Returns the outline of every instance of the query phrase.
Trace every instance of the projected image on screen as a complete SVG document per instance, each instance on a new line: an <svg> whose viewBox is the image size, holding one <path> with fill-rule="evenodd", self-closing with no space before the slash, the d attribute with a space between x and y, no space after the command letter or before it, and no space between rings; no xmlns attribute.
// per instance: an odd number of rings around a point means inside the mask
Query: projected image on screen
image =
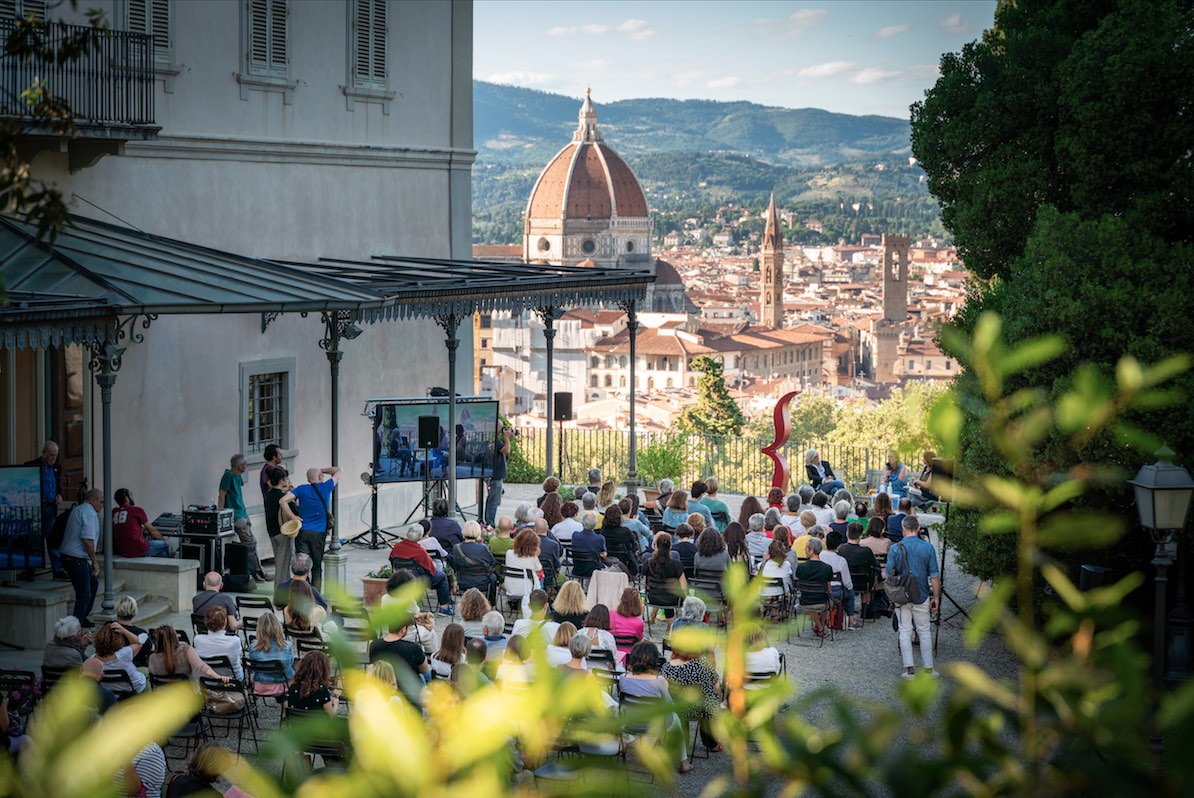
<svg viewBox="0 0 1194 798"><path fill-rule="evenodd" d="M488 478L493 474L494 456L498 434L498 402L462 402L457 404L457 423L454 436L448 434L448 407L446 402L429 402L391 405L381 403L376 407L374 420L375 483L446 479L448 475L450 447L455 447L457 479Z"/></svg>
<svg viewBox="0 0 1194 798"><path fill-rule="evenodd" d="M0 471L0 570L44 567L44 550L42 533L41 486L41 472L39 466L1 466Z"/></svg>

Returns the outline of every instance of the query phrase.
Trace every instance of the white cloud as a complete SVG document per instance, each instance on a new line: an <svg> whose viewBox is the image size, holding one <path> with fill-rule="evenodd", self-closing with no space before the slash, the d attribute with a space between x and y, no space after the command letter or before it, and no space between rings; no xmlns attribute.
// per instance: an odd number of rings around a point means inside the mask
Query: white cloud
<svg viewBox="0 0 1194 798"><path fill-rule="evenodd" d="M511 71L491 74L484 79L490 82L502 84L523 85L523 86L547 83L552 77L545 73L518 71Z"/></svg>
<svg viewBox="0 0 1194 798"><path fill-rule="evenodd" d="M876 38L889 38L905 32L911 29L911 24L898 24L881 28L876 34Z"/></svg>
<svg viewBox="0 0 1194 798"><path fill-rule="evenodd" d="M955 12L941 21L939 24L941 28L945 33L953 35L958 35L966 33L971 29L971 22L963 18L960 13Z"/></svg>
<svg viewBox="0 0 1194 798"><path fill-rule="evenodd" d="M706 84L708 88L716 89L733 88L742 85L742 79L735 77L725 77L709 81Z"/></svg>
<svg viewBox="0 0 1194 798"><path fill-rule="evenodd" d="M773 19L765 18L753 20L753 24L765 35L797 36L802 35L809 29L820 23L826 17L828 12L823 9L805 8L796 11L782 19Z"/></svg>
<svg viewBox="0 0 1194 798"><path fill-rule="evenodd" d="M831 61L801 68L796 72L796 76L800 78L824 78L836 76L852 69L857 65L848 61Z"/></svg>
<svg viewBox="0 0 1194 798"><path fill-rule="evenodd" d="M615 27L610 25L594 23L576 26L555 26L547 30L546 35L554 37L561 37L583 35L598 36L617 31L625 34L634 40L639 41L645 40L655 35L656 31L650 28L646 20L632 18L624 21Z"/></svg>
<svg viewBox="0 0 1194 798"><path fill-rule="evenodd" d="M595 59L579 62L574 65L576 69L585 70L600 70L609 66L609 60L598 58L600 59Z"/></svg>
<svg viewBox="0 0 1194 798"><path fill-rule="evenodd" d="M860 70L850 77L850 82L857 85L868 85L885 81L897 77L901 74L899 70L884 70L872 67L868 67Z"/></svg>

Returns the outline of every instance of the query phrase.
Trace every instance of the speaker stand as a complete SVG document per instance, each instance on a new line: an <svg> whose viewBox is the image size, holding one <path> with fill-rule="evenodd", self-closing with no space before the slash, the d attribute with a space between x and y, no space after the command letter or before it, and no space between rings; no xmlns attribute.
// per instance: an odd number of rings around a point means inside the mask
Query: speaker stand
<svg viewBox="0 0 1194 798"><path fill-rule="evenodd" d="M371 490L371 528L350 539L347 543L357 545L366 545L373 550L387 546L391 546L398 540L398 536L380 528L378 522L378 487L376 483L376 479L372 479L370 484Z"/></svg>

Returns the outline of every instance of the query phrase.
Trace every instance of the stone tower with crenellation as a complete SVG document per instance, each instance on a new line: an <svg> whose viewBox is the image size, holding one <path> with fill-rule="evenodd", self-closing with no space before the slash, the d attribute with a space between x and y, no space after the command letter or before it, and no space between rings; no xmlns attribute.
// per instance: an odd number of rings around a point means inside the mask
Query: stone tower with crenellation
<svg viewBox="0 0 1194 798"><path fill-rule="evenodd" d="M774 200L773 193L767 211L766 224L761 246L760 261L761 288L760 293L760 326L777 329L782 328L784 321L783 301L784 281L783 271L784 261L783 241Z"/></svg>
<svg viewBox="0 0 1194 798"><path fill-rule="evenodd" d="M874 326L875 347L874 360L874 377L881 382L895 381L897 377L895 370L904 323L908 317L908 268L910 257L910 238L884 234L882 239L883 255L883 281L882 285L883 315Z"/></svg>

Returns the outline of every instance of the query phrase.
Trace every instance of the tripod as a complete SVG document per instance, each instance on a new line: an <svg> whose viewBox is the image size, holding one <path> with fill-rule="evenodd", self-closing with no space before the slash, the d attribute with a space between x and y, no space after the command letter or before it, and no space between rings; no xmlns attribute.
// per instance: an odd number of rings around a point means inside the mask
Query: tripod
<svg viewBox="0 0 1194 798"><path fill-rule="evenodd" d="M942 606L938 606L937 616L934 620L933 647L934 654L936 654L941 623L950 621L960 615L964 616L968 622L972 617L948 592L945 587L946 567L946 555L947 545L943 530L939 535L941 546L939 569L939 576L941 587L942 604L946 599L952 604L954 611L947 616L943 617Z"/></svg>
<svg viewBox="0 0 1194 798"><path fill-rule="evenodd" d="M371 476L369 482L371 490L371 525L369 529L350 539L347 543L358 545L366 545L371 549L375 550L382 547L391 545L398 540L398 536L380 528L378 522L378 488L375 478Z"/></svg>

